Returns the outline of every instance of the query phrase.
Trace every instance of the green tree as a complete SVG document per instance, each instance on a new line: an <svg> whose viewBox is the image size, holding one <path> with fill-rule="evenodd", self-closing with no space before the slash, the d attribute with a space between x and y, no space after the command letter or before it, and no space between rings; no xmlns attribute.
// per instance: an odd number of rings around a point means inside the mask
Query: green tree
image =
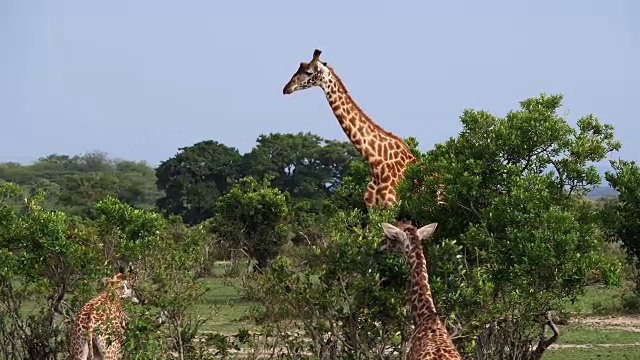
<svg viewBox="0 0 640 360"><path fill-rule="evenodd" d="M114 196L131 205L139 208L152 209L155 205L155 200L160 196L155 184L155 172L144 162L135 162L108 158L106 154L101 152L90 152L85 154L71 157L66 155L53 154L39 159L31 165L23 165L12 163L0 164L0 181L12 182L21 185L33 193L38 189L43 190L46 194L42 205L47 209L61 210L70 215L93 216L92 207L97 201L108 195Z"/></svg>
<svg viewBox="0 0 640 360"><path fill-rule="evenodd" d="M310 201L314 211L318 211L320 202L328 196L341 181L347 170L348 164L359 156L352 143L326 140L316 135L309 133L286 134L276 133L271 133L266 135L260 135L257 140L257 144L252 151L244 156L243 174L261 179L265 174L273 179L272 186L282 191L287 191L294 200Z"/></svg>
<svg viewBox="0 0 640 360"><path fill-rule="evenodd" d="M277 255L281 247L290 237L290 224L292 217L288 195L270 187L269 183L271 179L267 176L261 183L252 177L244 177L236 182L227 193L218 198L215 204L215 216L211 218L208 224L209 229L218 236L228 246L245 252L250 259L256 261L256 269L260 271L265 270L269 262Z"/></svg>
<svg viewBox="0 0 640 360"><path fill-rule="evenodd" d="M64 331L58 319L67 317L69 309L64 301L67 294L73 291L84 292L98 271L100 262L98 253L91 247L86 245L92 243L93 237L83 224L57 211L47 211L42 206L45 193L38 191L28 196L19 185L8 183L0 184L0 265L0 349L3 359L48 359L53 358L61 351L65 340ZM24 311L27 303L38 306L31 312Z"/></svg>
<svg viewBox="0 0 640 360"><path fill-rule="evenodd" d="M196 224L213 216L213 205L216 199L227 191L229 187L228 180L238 178L240 162L242 158L237 149L229 147L215 141L204 141L191 146L183 148L173 157L161 163L156 170L157 186L165 195L157 200L157 205L166 215L179 215L187 224Z"/></svg>
<svg viewBox="0 0 640 360"><path fill-rule="evenodd" d="M368 211L362 195L370 179L370 168L368 163L363 159L358 159L351 162L348 166L340 182L325 201L323 205L323 213L327 215L334 214L339 211L347 211L353 209L357 209L364 213Z"/></svg>
<svg viewBox="0 0 640 360"><path fill-rule="evenodd" d="M590 115L578 119L575 129L556 113L562 102L562 95L543 95L520 102L521 109L509 112L503 119L483 111L465 110L461 118L463 128L460 135L419 156L419 164L410 168L400 190L404 210L413 215L414 223L439 222L437 236L424 248L428 259L434 259L428 266L439 312L445 314L450 330L465 337L457 341L462 348L469 350L475 345L476 356L492 358L504 344L511 343L511 355L532 358L542 354L543 348L534 353L529 345L542 336L541 327L548 320L542 315L561 310L564 302L575 298L586 287L588 274L600 273L606 283L616 283L620 264L602 257L603 240L593 208L585 205L581 197L601 181L596 168L588 163L602 161L610 152L620 149L620 143L613 138L613 127ZM439 180L445 185L447 205L435 206L435 188ZM433 170L440 174L440 180L428 176ZM487 340L487 331L492 331L491 340Z"/></svg>
<svg viewBox="0 0 640 360"><path fill-rule="evenodd" d="M626 252L630 262L636 268L636 292L640 293L640 173L640 169L635 161L616 160L618 161L610 161L614 171L610 171L606 172L605 176L611 187L620 192L616 201L610 201L605 204L601 211L603 226L611 241L619 241Z"/></svg>
<svg viewBox="0 0 640 360"><path fill-rule="evenodd" d="M100 172L79 172L74 174L68 175L62 178L58 199L59 208L67 213L87 217L93 217L92 209L93 205L104 197L111 195L117 195L118 191L119 183L118 179L112 173Z"/></svg>
<svg viewBox="0 0 640 360"><path fill-rule="evenodd" d="M262 311L253 314L262 333L275 333L270 347L284 349L287 358L306 359L362 359L385 358L394 353L401 355L408 339L410 319L405 299L401 297L406 287L406 273L397 257L384 257L375 249L382 232L380 226L360 227L365 215L358 210L337 212L325 225L327 231L325 243L301 248L301 258L295 258L282 255L275 260L263 276L247 282L245 286L246 296L260 303ZM372 225L388 221L392 214L388 212L371 211L368 216Z"/></svg>

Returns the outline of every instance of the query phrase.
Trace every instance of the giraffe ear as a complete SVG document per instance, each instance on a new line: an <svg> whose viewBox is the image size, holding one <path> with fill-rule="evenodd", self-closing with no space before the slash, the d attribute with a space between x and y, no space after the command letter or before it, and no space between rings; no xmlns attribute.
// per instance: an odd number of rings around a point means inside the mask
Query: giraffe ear
<svg viewBox="0 0 640 360"><path fill-rule="evenodd" d="M328 66L327 62L321 62L322 65L326 67L327 66Z"/></svg>
<svg viewBox="0 0 640 360"><path fill-rule="evenodd" d="M422 240L431 237L435 231L436 228L438 224L436 223L432 223L430 224L422 227L417 230L418 236L420 240Z"/></svg>
<svg viewBox="0 0 640 360"><path fill-rule="evenodd" d="M395 226L392 225L388 223L382 223L381 225L386 236L391 239L397 240L401 239L404 234L404 232Z"/></svg>

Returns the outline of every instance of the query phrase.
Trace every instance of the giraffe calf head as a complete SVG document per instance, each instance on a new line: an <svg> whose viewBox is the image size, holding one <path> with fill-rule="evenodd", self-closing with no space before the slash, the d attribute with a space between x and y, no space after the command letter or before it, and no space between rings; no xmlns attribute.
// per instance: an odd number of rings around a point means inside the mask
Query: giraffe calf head
<svg viewBox="0 0 640 360"><path fill-rule="evenodd" d="M290 94L296 91L310 88L316 86L323 87L325 83L330 71L326 62L320 61L321 50L316 49L313 54L313 59L309 62L301 62L298 68L289 81L283 89L283 94Z"/></svg>
<svg viewBox="0 0 640 360"><path fill-rule="evenodd" d="M112 278L105 278L103 279L106 285L115 292L115 294L121 298L126 299L131 299L131 301L135 303L139 303L140 299L138 293L135 291L134 286L137 278L130 264L128 274L129 275L125 275L124 267L120 267L119 272Z"/></svg>
<svg viewBox="0 0 640 360"><path fill-rule="evenodd" d="M431 237L435 231L438 223L432 223L418 229L411 224L398 223L397 226L387 223L381 223L385 236L378 246L378 251L386 251L399 253L406 257L410 254L410 250L414 245L421 244L421 240Z"/></svg>

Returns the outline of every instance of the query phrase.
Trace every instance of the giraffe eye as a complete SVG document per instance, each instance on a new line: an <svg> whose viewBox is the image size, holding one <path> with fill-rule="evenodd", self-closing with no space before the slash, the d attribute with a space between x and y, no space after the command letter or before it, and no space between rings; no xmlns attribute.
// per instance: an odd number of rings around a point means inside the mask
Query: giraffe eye
<svg viewBox="0 0 640 360"><path fill-rule="evenodd" d="M305 71L305 74L309 76L312 76L313 74L313 72L309 71Z"/></svg>

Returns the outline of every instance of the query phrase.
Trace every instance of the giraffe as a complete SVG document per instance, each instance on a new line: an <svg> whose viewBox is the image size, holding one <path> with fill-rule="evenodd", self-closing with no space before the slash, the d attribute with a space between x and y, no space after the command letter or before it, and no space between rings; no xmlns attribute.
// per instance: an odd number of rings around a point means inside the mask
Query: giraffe
<svg viewBox="0 0 640 360"><path fill-rule="evenodd" d="M410 339L410 346L406 360L425 360L429 359L452 360L462 360L461 356L451 339L450 335L438 316L430 288L426 265L426 261L423 251L422 240L431 237L437 227L437 223L432 223L418 229L410 224L398 222L397 226L386 223L382 224L385 237L378 247L379 251L393 251L402 254L408 262L410 267L410 303L414 329Z"/></svg>
<svg viewBox="0 0 640 360"><path fill-rule="evenodd" d="M103 278L106 285L104 290L86 303L80 310L75 318L70 331L70 342L72 354L72 359L77 360L96 359L109 360L122 358L122 342L124 338L125 321L126 316L123 309L121 299L129 298L135 303L139 303L138 295L132 287L135 283L136 279L130 264L129 269L129 276L125 276L123 267L121 266L118 273L112 278Z"/></svg>
<svg viewBox="0 0 640 360"><path fill-rule="evenodd" d="M364 200L367 207L379 206L383 208L397 203L396 187L404 175L408 166L417 162L416 158L402 139L394 134L384 129L363 112L350 95L342 81L328 64L320 60L321 50L315 49L312 59L309 63L301 62L298 69L283 89L284 95L317 86L322 89L334 114L346 135L355 147L369 164L371 172L370 180L364 192ZM444 204L442 187L438 185L437 194L437 204Z"/></svg>

